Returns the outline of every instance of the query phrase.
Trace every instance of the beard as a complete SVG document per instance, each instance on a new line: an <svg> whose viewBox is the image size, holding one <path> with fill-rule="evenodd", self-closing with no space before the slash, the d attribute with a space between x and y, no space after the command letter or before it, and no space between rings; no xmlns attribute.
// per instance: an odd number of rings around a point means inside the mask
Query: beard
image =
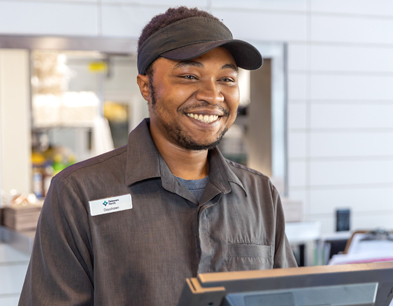
<svg viewBox="0 0 393 306"><path fill-rule="evenodd" d="M195 141L192 137L182 130L181 126L180 126L175 120L173 124L169 124L160 120L166 131L169 136L176 141L177 145L185 149L190 150L197 150L195 151L204 150L209 150L213 148L219 144L225 134L228 130L228 128L224 129L213 142L209 143L203 143ZM157 99L154 87L152 75L149 74L149 88L151 96L151 111L156 113L157 107ZM225 114L227 115L228 111L225 110ZM159 116L156 117L159 118Z"/></svg>
<svg viewBox="0 0 393 306"><path fill-rule="evenodd" d="M191 136L184 132L178 124L170 125L163 123L167 133L175 140L178 145L185 149L190 150L209 150L213 148L219 144L228 129L224 129L216 139L216 140L210 143L199 143L192 138Z"/></svg>

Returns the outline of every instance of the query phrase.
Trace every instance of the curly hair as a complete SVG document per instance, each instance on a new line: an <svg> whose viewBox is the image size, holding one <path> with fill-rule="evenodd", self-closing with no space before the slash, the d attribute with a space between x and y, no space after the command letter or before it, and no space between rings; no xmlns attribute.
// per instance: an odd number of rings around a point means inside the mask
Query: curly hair
<svg viewBox="0 0 393 306"><path fill-rule="evenodd" d="M140 47L146 39L159 30L175 22L186 18L193 17L205 17L217 20L219 21L219 19L209 13L205 11L200 10L197 8L190 8L183 6L175 8L170 8L164 13L154 16L151 20L143 29L138 41L138 53L140 48Z"/></svg>
<svg viewBox="0 0 393 306"><path fill-rule="evenodd" d="M153 34L159 30L175 22L186 18L193 17L205 17L213 19L220 21L219 19L209 13L205 11L200 10L197 8L190 8L183 6L175 8L170 8L164 13L155 16L151 20L143 29L141 34L138 40L138 52L139 52L141 45ZM152 75L152 64L146 69L146 75Z"/></svg>

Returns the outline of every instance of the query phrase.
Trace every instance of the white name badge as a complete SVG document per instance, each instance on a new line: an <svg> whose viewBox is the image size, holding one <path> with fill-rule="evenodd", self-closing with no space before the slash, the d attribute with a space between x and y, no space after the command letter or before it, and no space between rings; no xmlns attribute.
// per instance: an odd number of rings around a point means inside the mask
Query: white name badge
<svg viewBox="0 0 393 306"><path fill-rule="evenodd" d="M125 210L132 209L132 199L130 194L125 194L127 195L123 195L115 197L90 201L89 200L90 210L91 216L101 215L104 214L116 212Z"/></svg>

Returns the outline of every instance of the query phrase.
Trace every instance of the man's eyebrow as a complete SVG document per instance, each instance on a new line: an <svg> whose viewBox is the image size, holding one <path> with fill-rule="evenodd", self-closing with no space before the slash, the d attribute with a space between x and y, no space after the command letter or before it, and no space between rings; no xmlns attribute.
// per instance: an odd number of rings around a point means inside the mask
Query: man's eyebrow
<svg viewBox="0 0 393 306"><path fill-rule="evenodd" d="M174 66L173 70L174 69L190 66L194 66L203 68L204 67L202 63L190 60L182 60L184 61L180 61Z"/></svg>
<svg viewBox="0 0 393 306"><path fill-rule="evenodd" d="M201 63L196 61L190 60L182 60L184 61L180 61L174 66L173 70L174 69L185 67L192 66L203 68L205 66ZM230 64L226 64L221 67L222 70L227 69L231 69L236 71L237 72L238 72L238 68L236 65Z"/></svg>
<svg viewBox="0 0 393 306"><path fill-rule="evenodd" d="M232 64L226 64L224 65L223 65L221 69L232 69L236 71L237 73L238 71L238 67Z"/></svg>

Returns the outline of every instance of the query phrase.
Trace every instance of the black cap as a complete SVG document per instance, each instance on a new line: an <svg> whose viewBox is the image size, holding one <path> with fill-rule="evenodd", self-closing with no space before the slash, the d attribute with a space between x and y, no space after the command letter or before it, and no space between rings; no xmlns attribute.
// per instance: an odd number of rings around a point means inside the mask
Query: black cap
<svg viewBox="0 0 393 306"><path fill-rule="evenodd" d="M212 18L200 17L190 17L171 24L159 30L149 37L141 46L138 53L138 72L145 75L147 67L159 57L175 60L188 60L199 56L217 47L224 47L231 53L239 67L249 70L254 70L260 68L263 62L262 56L256 48L251 44L241 40L233 39L232 34L228 28L221 22Z"/></svg>

